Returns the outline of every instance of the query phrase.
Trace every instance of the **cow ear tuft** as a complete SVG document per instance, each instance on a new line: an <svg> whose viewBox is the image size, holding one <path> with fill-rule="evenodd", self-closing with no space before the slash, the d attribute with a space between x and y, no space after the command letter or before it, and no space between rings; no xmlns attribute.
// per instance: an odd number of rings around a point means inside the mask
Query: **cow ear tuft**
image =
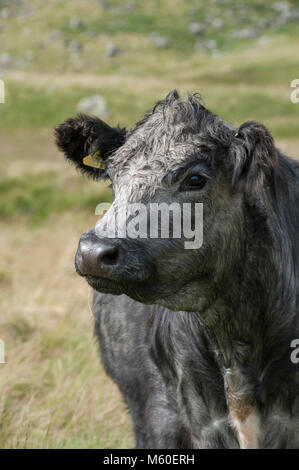
<svg viewBox="0 0 299 470"><path fill-rule="evenodd" d="M118 148L125 142L126 130L118 127L111 127L100 119L81 114L74 118L70 118L55 128L55 133L56 143L58 147L64 154L66 158L76 165L80 171L95 179L106 178L106 167L105 160Z"/></svg>
<svg viewBox="0 0 299 470"><path fill-rule="evenodd" d="M233 168L232 185L234 187L239 184L244 183L246 193L252 194L259 190L269 178L277 168L278 164L278 153L272 136L269 130L263 124L253 121L248 121L241 125L235 134L231 146L231 152L230 159Z"/></svg>

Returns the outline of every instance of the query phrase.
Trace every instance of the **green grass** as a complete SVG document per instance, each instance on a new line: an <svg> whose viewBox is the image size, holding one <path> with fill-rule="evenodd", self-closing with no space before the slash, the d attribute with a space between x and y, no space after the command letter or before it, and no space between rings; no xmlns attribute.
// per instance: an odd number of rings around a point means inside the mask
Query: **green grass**
<svg viewBox="0 0 299 470"><path fill-rule="evenodd" d="M275 61L272 57L268 61L266 56L263 61L259 63L248 63L245 61L234 66L231 70L224 72L220 75L210 72L202 75L201 79L206 82L213 80L214 83L230 86L243 84L261 86L288 84L289 77L295 76L298 71L298 62L295 57L287 58L281 57L279 61ZM269 70L271 70L271 74L269 74Z"/></svg>
<svg viewBox="0 0 299 470"><path fill-rule="evenodd" d="M25 129L52 128L64 120L68 117L77 113L77 104L83 97L99 93L104 95L111 110L111 116L109 120L116 123L120 120L124 120L126 124L131 123L145 112L144 103L136 101L136 93L132 90L121 90L116 94L113 89L101 87L93 88L87 87L71 87L68 89L55 89L50 90L43 87L32 87L26 84L13 82L8 80L6 83L6 104L0 107L0 118L1 128L23 128ZM152 106L154 101L150 101L148 106Z"/></svg>
<svg viewBox="0 0 299 470"><path fill-rule="evenodd" d="M236 30L259 27L258 37L265 36L270 37L281 34L296 38L298 34L298 23L289 22L285 25L279 25L276 21L280 15L272 6L276 1L250 0L219 2L199 2L195 0L153 0L146 2L132 2L130 8L121 0L112 0L108 9L93 0L66 0L62 2L55 2L55 6L35 0L29 0L33 11L26 19L26 29L18 15L17 6L11 8L16 14L6 20L0 18L0 26L5 27L5 50L18 59L23 58L25 50L34 51L35 59L25 65L26 70L49 71L58 73L87 70L94 73L101 73L114 67L117 69L122 60L120 56L111 62L105 58L105 47L108 41L116 41L122 50L122 54L129 62L142 51L142 60L147 60L146 55L155 55L157 51L151 39L151 34L156 33L170 39L170 50L185 57L192 57L194 53L194 42L216 39L219 51L228 52L253 44L255 40L235 39L233 35ZM188 26L193 20L202 22L207 26L202 36L189 35ZM69 39L79 41L83 47L79 60L75 60L68 44ZM83 28L77 30L70 28L69 22L72 17L82 18L85 22ZM211 19L222 18L224 22L223 29L215 30L211 25ZM263 18L271 23L266 27L260 28L259 23ZM61 35L53 39L48 37L53 29ZM292 0L293 8L299 8L299 0ZM167 62L168 49L163 56ZM93 37L89 37L89 32L94 33Z"/></svg>
<svg viewBox="0 0 299 470"><path fill-rule="evenodd" d="M60 180L55 172L44 172L37 174L26 173L20 178L13 178L0 180L0 218L12 220L26 220L31 223L33 222L37 223L46 220L53 214L72 211L84 211L90 214L94 213L97 203L111 201L111 192L103 185L85 185L79 188L76 184L71 186Z"/></svg>
<svg viewBox="0 0 299 470"><path fill-rule="evenodd" d="M59 90L50 90L46 88L38 87L33 87L26 83L18 84L8 82L6 85L6 105L1 106L0 111L1 126L11 128L15 127L26 128L52 127L56 124L62 121L68 116L76 112L76 104L82 97L86 95L86 91L81 89ZM87 93L93 93L93 90L88 90Z"/></svg>
<svg viewBox="0 0 299 470"><path fill-rule="evenodd" d="M299 119L298 108L290 100L291 88L288 88L290 82L277 79L277 84L284 84L283 88L268 88L272 80L266 86L267 66L260 65L235 69L223 76L223 80L218 78L212 84L210 80L212 76L210 72L205 76L198 78L199 87L190 89L193 91L200 90L207 106L223 118L237 125L247 120L252 119L263 121L269 126L276 138L287 137L296 137L298 133ZM7 105L3 105L0 109L1 125L3 130L18 127L35 130L41 128L51 129L68 117L77 114L77 102L85 96L102 92L106 98L112 112L108 122L129 126L141 118L146 110L152 107L156 99L164 97L168 90L161 82L161 92L157 91L155 96L147 94L140 101L138 89L120 90L115 93L115 87L106 87L104 93L102 88L87 88L79 87L66 90L60 89L46 90L25 85L7 82ZM36 186L32 198L39 194L43 199L43 190ZM287 74L290 78L296 75L290 71L294 69L290 64ZM238 93L232 93L232 87L236 83L239 88ZM257 78L252 89L249 82L255 77L255 69ZM51 188L48 189L51 198ZM197 78L193 78L194 84ZM284 119L279 119L282 115Z"/></svg>

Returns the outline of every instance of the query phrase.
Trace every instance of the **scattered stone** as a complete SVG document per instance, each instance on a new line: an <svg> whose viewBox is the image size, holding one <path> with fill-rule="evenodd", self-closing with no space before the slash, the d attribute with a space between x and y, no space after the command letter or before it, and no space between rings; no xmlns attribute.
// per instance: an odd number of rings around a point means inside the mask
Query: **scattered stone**
<svg viewBox="0 0 299 470"><path fill-rule="evenodd" d="M195 35L200 35L204 34L205 30L205 28L204 24L197 22L193 22L188 25L188 30L190 34Z"/></svg>
<svg viewBox="0 0 299 470"><path fill-rule="evenodd" d="M208 52L215 51L217 48L217 41L213 39L209 39L211 40L201 41L197 41L194 45L194 50L197 52Z"/></svg>
<svg viewBox="0 0 299 470"><path fill-rule="evenodd" d="M251 12L246 5L242 4L242 2L239 2L240 4L238 12L236 12L232 15L238 17L242 20L248 20L249 17L250 19Z"/></svg>
<svg viewBox="0 0 299 470"><path fill-rule="evenodd" d="M77 41L73 40L71 40L67 39L66 41L65 39L65 44L70 48L71 52L75 54L79 54L82 50L83 49L83 45Z"/></svg>
<svg viewBox="0 0 299 470"><path fill-rule="evenodd" d="M152 35L152 39L155 46L155 47L159 49L166 48L170 47L171 44L168 38L162 36L156 35L154 32Z"/></svg>
<svg viewBox="0 0 299 470"><path fill-rule="evenodd" d="M292 10L292 21L298 21L299 19L299 9L295 9L297 10Z"/></svg>
<svg viewBox="0 0 299 470"><path fill-rule="evenodd" d="M262 29L266 28L270 26L271 26L271 20L266 18L261 18L258 22L258 27Z"/></svg>
<svg viewBox="0 0 299 470"><path fill-rule="evenodd" d="M135 11L136 7L133 3L127 3L126 5L125 3L123 10L128 13L133 13Z"/></svg>
<svg viewBox="0 0 299 470"><path fill-rule="evenodd" d="M291 5L286 1L280 1L273 3L272 8L277 11L278 15L277 20L277 24L282 25L286 24L287 23L293 19L293 12L291 8Z"/></svg>
<svg viewBox="0 0 299 470"><path fill-rule="evenodd" d="M108 0L97 0L104 9L107 9L111 7L111 2Z"/></svg>
<svg viewBox="0 0 299 470"><path fill-rule="evenodd" d="M87 31L86 34L87 38L90 39L94 39L97 35L98 34L94 31Z"/></svg>
<svg viewBox="0 0 299 470"><path fill-rule="evenodd" d="M45 41L48 43L50 43L55 41L61 39L62 35L62 32L59 30L53 30L45 37Z"/></svg>
<svg viewBox="0 0 299 470"><path fill-rule="evenodd" d="M259 32L257 28L246 28L241 30L233 32L232 37L234 39L252 39L257 37Z"/></svg>
<svg viewBox="0 0 299 470"><path fill-rule="evenodd" d="M224 28L224 22L222 18L214 18L216 19L212 19L210 23L212 28L216 30L220 30Z"/></svg>
<svg viewBox="0 0 299 470"><path fill-rule="evenodd" d="M13 60L11 54L7 52L5 52L0 54L0 65L3 67L7 67L11 65Z"/></svg>
<svg viewBox="0 0 299 470"><path fill-rule="evenodd" d="M268 45L270 41L270 38L267 36L261 36L259 40L259 44L263 46Z"/></svg>
<svg viewBox="0 0 299 470"><path fill-rule="evenodd" d="M120 53L120 50L116 44L112 43L108 43L106 46L106 53L107 57L111 58L114 57Z"/></svg>
<svg viewBox="0 0 299 470"><path fill-rule="evenodd" d="M221 57L224 55L218 50L216 49L212 51L211 54L212 57L217 58Z"/></svg>
<svg viewBox="0 0 299 470"><path fill-rule="evenodd" d="M13 16L13 15L12 11L8 8L4 8L0 11L0 15L2 19L6 19L12 16Z"/></svg>
<svg viewBox="0 0 299 470"><path fill-rule="evenodd" d="M205 48L210 50L218 48L217 47L217 41L213 39L209 39L211 40L208 40L204 42L204 46Z"/></svg>
<svg viewBox="0 0 299 470"><path fill-rule="evenodd" d="M100 118L105 118L109 117L110 114L108 106L106 100L100 95L93 95L88 97L84 98L78 103L77 107L78 111L96 116Z"/></svg>
<svg viewBox="0 0 299 470"><path fill-rule="evenodd" d="M278 2L274 2L272 6L273 8L274 9L280 13L285 14L290 12L291 8L290 4L286 1L276 1Z"/></svg>
<svg viewBox="0 0 299 470"><path fill-rule="evenodd" d="M234 17L235 13L233 9L229 8L228 8L224 10L223 14L226 18L230 19Z"/></svg>
<svg viewBox="0 0 299 470"><path fill-rule="evenodd" d="M77 30L84 29L86 25L84 21L79 18L75 17L72 17L69 22L69 25L71 29Z"/></svg>
<svg viewBox="0 0 299 470"><path fill-rule="evenodd" d="M199 9L195 7L190 7L192 8L189 8L187 12L189 17L192 19L199 11Z"/></svg>

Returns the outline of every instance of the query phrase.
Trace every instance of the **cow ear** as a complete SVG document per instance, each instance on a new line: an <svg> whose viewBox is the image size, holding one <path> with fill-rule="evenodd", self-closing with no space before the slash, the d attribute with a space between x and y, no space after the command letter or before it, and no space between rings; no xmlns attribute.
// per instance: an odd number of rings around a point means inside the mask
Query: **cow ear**
<svg viewBox="0 0 299 470"><path fill-rule="evenodd" d="M55 128L56 143L58 147L64 154L67 159L73 162L80 171L95 179L106 178L106 165L105 161L109 155L123 144L125 140L125 130L118 127L111 127L107 124L98 118L81 114L74 118L70 118Z"/></svg>
<svg viewBox="0 0 299 470"><path fill-rule="evenodd" d="M231 147L231 160L233 168L232 186L243 184L247 194L253 194L258 191L273 174L277 167L278 161L278 153L272 136L269 130L263 124L253 121L248 121L241 125L234 137Z"/></svg>

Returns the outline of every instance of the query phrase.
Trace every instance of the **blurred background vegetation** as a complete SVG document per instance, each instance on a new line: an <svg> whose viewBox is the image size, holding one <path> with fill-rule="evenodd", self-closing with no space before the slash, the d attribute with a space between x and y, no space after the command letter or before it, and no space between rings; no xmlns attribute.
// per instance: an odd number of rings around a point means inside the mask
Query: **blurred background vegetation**
<svg viewBox="0 0 299 470"><path fill-rule="evenodd" d="M279 146L292 157L298 156L299 132L299 106L290 101L290 82L299 76L299 1L229 0L51 0L0 0L0 77L6 84L6 103L0 105L0 247L0 338L6 343L6 364L0 364L0 447L19 447L97 448L130 447L134 445L129 418L116 388L106 376L98 360L97 347L92 337L91 291L74 272L73 259L79 236L96 223L94 210L97 203L111 199L106 185L87 181L67 165L53 144L53 126L82 109L98 112L110 123L130 126L174 87L183 93L199 91L210 109L236 126L249 119L260 120L270 128Z"/></svg>

